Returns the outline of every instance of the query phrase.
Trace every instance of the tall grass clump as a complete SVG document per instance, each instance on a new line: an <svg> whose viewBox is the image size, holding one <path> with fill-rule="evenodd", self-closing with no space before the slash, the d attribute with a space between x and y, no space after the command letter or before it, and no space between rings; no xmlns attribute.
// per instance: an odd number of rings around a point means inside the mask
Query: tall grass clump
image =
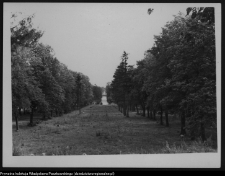
<svg viewBox="0 0 225 176"><path fill-rule="evenodd" d="M20 147L13 147L13 153L12 151L13 156L21 156L22 155L22 151L21 151Z"/></svg>
<svg viewBox="0 0 225 176"><path fill-rule="evenodd" d="M174 142L171 146L166 140L166 144L165 146L161 151L161 153L204 153L213 152L217 152L217 150L212 148L213 143L211 139L211 137L210 137L204 142L202 142L201 138L200 138L188 145L185 141L183 141L178 145L177 146Z"/></svg>

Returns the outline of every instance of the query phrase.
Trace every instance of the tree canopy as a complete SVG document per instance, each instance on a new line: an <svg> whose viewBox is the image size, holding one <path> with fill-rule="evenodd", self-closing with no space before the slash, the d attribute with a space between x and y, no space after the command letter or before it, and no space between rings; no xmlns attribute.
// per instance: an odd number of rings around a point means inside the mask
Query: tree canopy
<svg viewBox="0 0 225 176"><path fill-rule="evenodd" d="M107 96L110 97L110 100L126 111L128 105L141 106L144 112L143 114L145 117L145 108L152 112L160 110L161 114L165 111L167 127L169 126L168 113L176 113L180 115L181 121L181 135L188 133L193 137L200 136L205 141L205 126L216 124L216 67L215 44L215 35L214 8L207 7L191 8L187 9L187 15L180 13L174 17L174 20L170 21L163 27L160 35L154 36L155 41L153 47L145 52L143 60L138 61L135 68L128 65L126 51L122 56L122 61L115 71L112 82L107 84ZM148 13L151 14L153 10L149 8Z"/></svg>
<svg viewBox="0 0 225 176"><path fill-rule="evenodd" d="M30 125L33 126L33 113L38 112L43 114L43 118L50 118L50 117L54 111L57 115L63 114L90 104L94 101L99 101L101 98L100 87L91 85L89 78L85 75L68 69L66 65L60 62L54 55L54 50L50 46L42 44L38 41L45 32L35 29L33 26L32 20L35 15L31 15L27 17L23 17L22 20L17 20L23 13L14 13L11 18L11 48L12 92L13 115L14 115L18 121L18 113L22 107L23 108L30 110ZM78 78L80 82L77 82Z"/></svg>

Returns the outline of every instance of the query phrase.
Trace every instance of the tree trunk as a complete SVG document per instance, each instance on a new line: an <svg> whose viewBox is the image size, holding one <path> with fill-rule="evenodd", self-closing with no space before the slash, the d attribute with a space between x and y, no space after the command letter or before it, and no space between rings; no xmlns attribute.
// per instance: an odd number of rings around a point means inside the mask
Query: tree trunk
<svg viewBox="0 0 225 176"><path fill-rule="evenodd" d="M168 114L168 109L166 108L165 112L166 122L166 126L169 127L169 123Z"/></svg>
<svg viewBox="0 0 225 176"><path fill-rule="evenodd" d="M150 119L153 119L153 113L151 109L150 114Z"/></svg>
<svg viewBox="0 0 225 176"><path fill-rule="evenodd" d="M19 110L19 115L22 116L21 109L20 107Z"/></svg>
<svg viewBox="0 0 225 176"><path fill-rule="evenodd" d="M43 118L45 121L46 117L45 112L43 112Z"/></svg>
<svg viewBox="0 0 225 176"><path fill-rule="evenodd" d="M79 108L79 114L81 114L81 108Z"/></svg>
<svg viewBox="0 0 225 176"><path fill-rule="evenodd" d="M129 117L129 107L128 105L127 110L126 117Z"/></svg>
<svg viewBox="0 0 225 176"><path fill-rule="evenodd" d="M150 118L150 109L151 108L147 107L147 117Z"/></svg>
<svg viewBox="0 0 225 176"><path fill-rule="evenodd" d="M64 111L65 110L60 110L60 116L62 116L63 115ZM66 111L65 111L66 114L68 112ZM81 107L80 110L81 112Z"/></svg>
<svg viewBox="0 0 225 176"><path fill-rule="evenodd" d="M124 103L123 114L125 117L126 115L126 105Z"/></svg>
<svg viewBox="0 0 225 176"><path fill-rule="evenodd" d="M20 130L19 129L18 122L18 113L16 113L18 112L14 113L16 122L16 131Z"/></svg>
<svg viewBox="0 0 225 176"><path fill-rule="evenodd" d="M24 107L24 116L26 113L26 109Z"/></svg>
<svg viewBox="0 0 225 176"><path fill-rule="evenodd" d="M31 108L30 119L30 125L33 126L33 110L34 112L33 108Z"/></svg>
<svg viewBox="0 0 225 176"><path fill-rule="evenodd" d="M133 105L133 112L135 112L135 105Z"/></svg>
<svg viewBox="0 0 225 176"><path fill-rule="evenodd" d="M163 109L161 105L161 110L160 121L160 125L163 125Z"/></svg>
<svg viewBox="0 0 225 176"><path fill-rule="evenodd" d="M185 125L185 113L183 110L181 113L181 130L180 135L185 135L186 134Z"/></svg>
<svg viewBox="0 0 225 176"><path fill-rule="evenodd" d="M137 104L136 106L137 114L139 114L139 110Z"/></svg>
<svg viewBox="0 0 225 176"><path fill-rule="evenodd" d="M154 108L153 113L153 119L156 120L156 110Z"/></svg>
<svg viewBox="0 0 225 176"><path fill-rule="evenodd" d="M206 141L205 130L205 128L204 123L202 118L201 120L200 128L201 134L201 138L203 142Z"/></svg>
<svg viewBox="0 0 225 176"><path fill-rule="evenodd" d="M123 115L126 116L126 107L127 109L126 104L126 92L124 95L124 100L123 107L124 107L123 111Z"/></svg>
<svg viewBox="0 0 225 176"><path fill-rule="evenodd" d="M145 118L145 106L142 106L143 112L143 114L142 114Z"/></svg>

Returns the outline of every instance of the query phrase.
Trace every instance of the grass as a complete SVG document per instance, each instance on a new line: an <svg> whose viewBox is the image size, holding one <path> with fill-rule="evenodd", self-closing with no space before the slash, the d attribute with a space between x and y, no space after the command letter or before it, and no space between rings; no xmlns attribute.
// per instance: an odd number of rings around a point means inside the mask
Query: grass
<svg viewBox="0 0 225 176"><path fill-rule="evenodd" d="M93 155L128 154L140 154L163 153L178 153L201 152L216 152L216 149L212 149L210 143L203 144L199 141L194 142L187 139L184 141L179 136L180 127L176 120L171 118L171 122L170 127L161 126L155 121L149 120L148 118L138 115L134 112L130 113L130 117L125 117L113 106L92 105L82 109L82 114L79 116L77 111L59 117L55 117L47 121L43 121L36 126L32 127L27 126L27 121L19 121L19 131L15 132L15 124L13 124L13 156L24 155Z"/></svg>
<svg viewBox="0 0 225 176"><path fill-rule="evenodd" d="M217 150L212 148L210 143L206 142L203 143L199 138L198 140L193 142L189 145L186 144L186 142L182 142L180 145L176 145L175 142L173 145L169 145L169 144L166 140L166 144L165 146L162 150L162 153L200 153L217 152L215 151Z"/></svg>

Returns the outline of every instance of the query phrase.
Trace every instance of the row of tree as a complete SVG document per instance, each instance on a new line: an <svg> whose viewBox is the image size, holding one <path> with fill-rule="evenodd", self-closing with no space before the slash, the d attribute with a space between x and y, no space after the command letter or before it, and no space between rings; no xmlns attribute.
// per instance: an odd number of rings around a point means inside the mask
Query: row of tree
<svg viewBox="0 0 225 176"><path fill-rule="evenodd" d="M188 8L186 16L180 13L171 21L164 26L160 35L154 36L155 41L153 47L144 53L144 59L137 62L137 67L132 66L127 64L128 56L126 52L123 53L121 62L115 71L112 82L107 84L106 89L108 103L114 102L118 105L119 109L124 115L129 117L129 111L141 105L144 117L147 108L147 116L154 120L156 116L156 112L160 111L160 124L163 124L163 114L165 112L166 126L169 126L169 122L168 113L174 113L179 114L181 121L181 135L189 134L193 139L198 136L201 136L202 140L206 140L205 133L205 127L209 125L216 127L216 68L215 41L214 8Z"/></svg>
<svg viewBox="0 0 225 176"><path fill-rule="evenodd" d="M43 114L43 119L52 117L53 113L57 116L61 115L61 114L70 112L73 110L78 109L91 103L94 101L101 102L102 92L102 88L95 85L91 85L89 79L86 75L68 69L66 65L60 62L54 55L54 51L50 46L39 43L38 40L43 36L43 32L34 28L32 21L34 15L29 16L17 22L15 22L17 18L20 14L12 14L11 21L11 64L12 96L12 106L13 116L15 117L18 131L18 117L21 113L21 109L30 112L30 125L34 126L33 117L34 111Z"/></svg>

